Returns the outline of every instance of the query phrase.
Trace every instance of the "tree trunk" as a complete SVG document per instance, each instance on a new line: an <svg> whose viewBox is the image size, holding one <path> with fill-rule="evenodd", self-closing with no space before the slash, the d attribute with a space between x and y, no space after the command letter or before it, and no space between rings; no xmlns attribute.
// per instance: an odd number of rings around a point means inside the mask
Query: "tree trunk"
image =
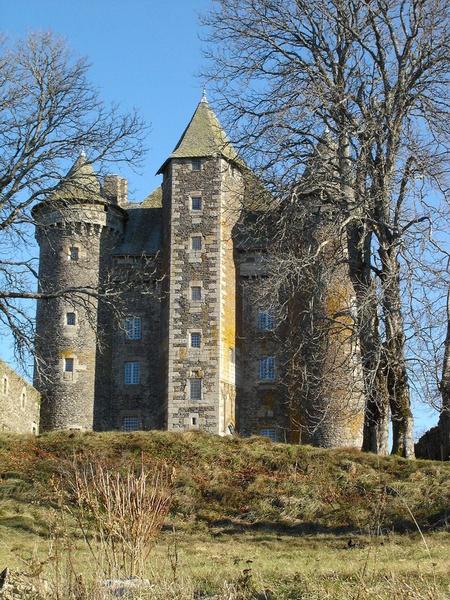
<svg viewBox="0 0 450 600"><path fill-rule="evenodd" d="M397 454L406 458L414 458L413 427L413 418L410 406L409 386L405 358L405 340L403 318L401 309L400 270L398 259L398 249L391 244L387 249L385 244L380 243L380 255L382 266L382 272L383 294L382 303L386 333L385 351L386 359L386 371L393 428L393 441L392 454Z"/></svg>
<svg viewBox="0 0 450 600"><path fill-rule="evenodd" d="M359 223L348 228L348 243L350 275L356 295L357 311L357 322L366 400L364 425L363 446L363 451L384 455L388 454L388 433L389 397L385 373L383 348L379 332L379 323L377 311L377 301L370 269L370 253L371 237Z"/></svg>
<svg viewBox="0 0 450 600"><path fill-rule="evenodd" d="M447 332L444 344L444 356L442 372L442 378L440 384L440 389L442 397L442 408L439 421L439 425L441 436L442 456L443 460L448 460L450 457L450 287L447 294Z"/></svg>

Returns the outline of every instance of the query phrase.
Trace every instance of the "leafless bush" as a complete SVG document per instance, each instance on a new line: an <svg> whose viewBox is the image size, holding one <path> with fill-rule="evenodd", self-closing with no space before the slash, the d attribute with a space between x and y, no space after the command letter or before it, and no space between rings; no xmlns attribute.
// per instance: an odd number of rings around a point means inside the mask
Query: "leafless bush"
<svg viewBox="0 0 450 600"><path fill-rule="evenodd" d="M138 467L131 463L119 469L108 467L95 457L85 462L75 457L68 472L55 485L63 509L71 515L79 528L100 573L106 577L127 577L142 576L146 562L164 523L169 510L172 498L172 471L165 463L147 464L142 457Z"/></svg>

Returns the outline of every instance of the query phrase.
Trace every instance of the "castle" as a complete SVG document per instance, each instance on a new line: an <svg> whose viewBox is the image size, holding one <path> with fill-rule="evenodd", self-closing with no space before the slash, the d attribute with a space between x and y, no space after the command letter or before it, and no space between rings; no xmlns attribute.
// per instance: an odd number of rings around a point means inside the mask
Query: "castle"
<svg viewBox="0 0 450 600"><path fill-rule="evenodd" d="M161 166L162 185L138 205L127 201L127 181L111 174L101 181L82 154L56 192L33 210L40 253L39 281L41 289L56 291L52 299L38 301L36 323L36 363L34 384L42 396L40 429L133 430L165 429L174 431L198 429L225 436L236 431L243 435L259 434L280 441L297 441L299 428L286 399L286 385L280 381L281 366L277 350L284 344L271 308L261 304L252 284L264 277L264 255L271 250L257 240L237 238L236 233L244 205L252 206L243 166L206 99L202 98L173 152ZM361 392L355 391L350 403L340 401L348 381L320 391L329 404L303 441L324 446L361 446L364 403ZM97 288L110 289L112 302L117 281L130 283L117 299L117 311L98 297ZM335 352L349 353L345 339L334 343ZM339 286L346 291L345 276L339 274Z"/></svg>

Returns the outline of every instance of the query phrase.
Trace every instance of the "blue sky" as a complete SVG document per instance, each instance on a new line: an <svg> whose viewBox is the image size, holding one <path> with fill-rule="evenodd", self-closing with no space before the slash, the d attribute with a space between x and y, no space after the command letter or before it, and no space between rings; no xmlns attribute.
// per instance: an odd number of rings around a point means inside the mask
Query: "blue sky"
<svg viewBox="0 0 450 600"><path fill-rule="evenodd" d="M106 101L119 102L124 109L136 108L151 127L148 139L149 150L141 174L121 173L129 178L130 198L140 201L161 182L155 172L172 150L188 122L202 94L202 85L199 75L202 66L200 14L208 9L212 0L173 0L169 2L148 0L0 0L0 30L12 40L26 36L30 31L49 30L64 37L75 54L86 56L91 64L90 78ZM423 406L416 410L416 430L422 431L436 421L436 414ZM0 337L0 357L12 361L12 352L7 340Z"/></svg>
<svg viewBox="0 0 450 600"><path fill-rule="evenodd" d="M155 177L155 172L172 150L190 118L202 94L202 85L198 76L202 63L199 19L198 15L210 6L210 0L173 0L169 2L149 0L0 0L0 30L13 40L36 30L49 30L63 36L76 54L86 56L91 64L90 77L105 100L117 102L126 109L137 108L151 127L148 139L149 152L141 175L123 174L130 178L130 195L139 201L160 183L160 177Z"/></svg>

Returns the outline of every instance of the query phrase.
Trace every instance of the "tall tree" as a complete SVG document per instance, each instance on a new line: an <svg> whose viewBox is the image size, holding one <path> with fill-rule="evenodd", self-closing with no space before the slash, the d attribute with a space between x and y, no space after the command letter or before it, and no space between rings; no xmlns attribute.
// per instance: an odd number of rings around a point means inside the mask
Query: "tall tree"
<svg viewBox="0 0 450 600"><path fill-rule="evenodd" d="M385 421L389 406L393 423L393 452L409 457L414 454L402 295L403 248L422 235L423 225L433 219L434 203L417 199L417 182L425 178L431 187L444 173L448 145L448 98L447 81L449 69L449 0L319 0L315 3L301 0L216 0L216 6L204 20L209 29L207 56L210 60L209 80L215 83L220 106L237 133L234 141L251 164L259 168L259 174L279 197L287 200L300 179L305 158L311 155L312 148L331 139L337 160L326 186L342 217L339 222L346 235L350 273L356 297L358 326L366 395L365 450L386 451ZM282 219L280 227L290 226Z"/></svg>
<svg viewBox="0 0 450 600"><path fill-rule="evenodd" d="M65 295L73 301L89 305L91 298L115 293L114 286L107 285L102 289L36 289L37 283L36 257L31 253L34 218L32 208L39 202L51 197L80 153L84 155L83 163L94 165L99 173L105 172L112 163L137 167L143 154L144 124L136 113L122 114L117 106L107 107L88 78L88 65L85 59L73 57L64 41L48 33L34 33L13 47L3 44L0 56L0 323L13 334L18 355L22 357L33 344L33 318L26 301ZM75 194L86 194L90 191L76 189Z"/></svg>

